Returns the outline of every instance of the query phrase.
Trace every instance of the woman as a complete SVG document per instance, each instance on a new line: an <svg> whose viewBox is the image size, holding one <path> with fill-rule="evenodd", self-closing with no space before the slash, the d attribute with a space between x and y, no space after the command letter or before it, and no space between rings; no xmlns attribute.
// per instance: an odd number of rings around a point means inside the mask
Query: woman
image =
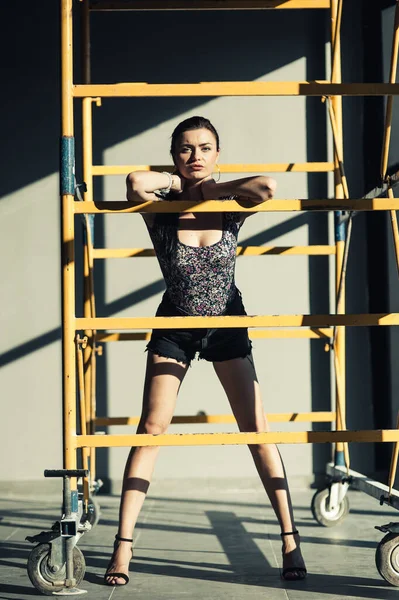
<svg viewBox="0 0 399 600"><path fill-rule="evenodd" d="M176 214L143 214L164 276L167 290L157 311L157 316L206 315L246 315L240 293L235 286L234 273L238 231L249 214L241 213L194 213ZM191 361L198 351L199 357L212 362L217 375L226 393L240 430L262 432L269 430L264 414L247 328L225 329L154 330L149 343L141 420L137 432L151 434L165 433L172 419L178 392ZM127 177L127 200L136 202L177 199L192 201L230 197L260 203L272 197L277 183L269 177L251 177L217 184L212 177L220 152L218 134L212 124L202 117L192 117L180 123L172 134L171 152L176 169L174 173L134 172ZM131 449L125 469L120 509L120 520L112 557L105 576L105 583L109 585L124 585L129 581L128 568L132 553L133 531L149 485L159 447L138 447ZM282 461L276 445L257 444L249 447L262 482L281 526L283 565L282 577L287 580L305 579L307 573L301 553L299 535L295 527L289 491Z"/></svg>

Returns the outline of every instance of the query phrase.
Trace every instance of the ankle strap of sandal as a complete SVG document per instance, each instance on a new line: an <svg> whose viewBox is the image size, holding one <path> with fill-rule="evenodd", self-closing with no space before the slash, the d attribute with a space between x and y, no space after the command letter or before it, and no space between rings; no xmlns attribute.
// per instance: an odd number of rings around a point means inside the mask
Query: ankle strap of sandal
<svg viewBox="0 0 399 600"><path fill-rule="evenodd" d="M131 539L120 537L117 533L115 536L115 540L125 542L133 543L133 539Z"/></svg>
<svg viewBox="0 0 399 600"><path fill-rule="evenodd" d="M290 535L295 535L299 533L298 530L293 530L295 531L288 532L284 532L280 533L281 538L282 537Z"/></svg>

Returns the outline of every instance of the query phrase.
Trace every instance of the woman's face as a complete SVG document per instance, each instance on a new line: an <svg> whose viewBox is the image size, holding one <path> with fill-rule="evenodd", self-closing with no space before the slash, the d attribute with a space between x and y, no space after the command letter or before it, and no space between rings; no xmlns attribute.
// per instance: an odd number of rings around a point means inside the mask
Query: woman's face
<svg viewBox="0 0 399 600"><path fill-rule="evenodd" d="M173 158L176 166L180 174L189 182L195 183L211 176L219 156L216 139L213 133L204 127L200 129L188 130L182 134L177 141Z"/></svg>

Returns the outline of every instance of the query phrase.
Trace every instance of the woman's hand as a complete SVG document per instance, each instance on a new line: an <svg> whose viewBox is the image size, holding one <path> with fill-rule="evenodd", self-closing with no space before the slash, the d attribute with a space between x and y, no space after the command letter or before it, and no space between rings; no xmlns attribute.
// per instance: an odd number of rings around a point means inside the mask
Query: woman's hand
<svg viewBox="0 0 399 600"><path fill-rule="evenodd" d="M247 195L239 193L237 194L239 198L245 199L257 203L261 203L265 201L273 198L277 185L276 181L273 178L265 176L260 176L252 178L247 184L246 187L248 187L249 194Z"/></svg>
<svg viewBox="0 0 399 600"><path fill-rule="evenodd" d="M172 174L172 183L171 190L176 193L179 194L183 192L184 188L185 180L178 174Z"/></svg>
<svg viewBox="0 0 399 600"><path fill-rule="evenodd" d="M134 171L128 175L126 180L127 192L127 200L141 203L145 201L159 201L159 198L154 194L158 190L167 189L170 183L172 184L170 188L172 191L178 194L182 192L184 188L184 180L177 174L160 173L153 171Z"/></svg>

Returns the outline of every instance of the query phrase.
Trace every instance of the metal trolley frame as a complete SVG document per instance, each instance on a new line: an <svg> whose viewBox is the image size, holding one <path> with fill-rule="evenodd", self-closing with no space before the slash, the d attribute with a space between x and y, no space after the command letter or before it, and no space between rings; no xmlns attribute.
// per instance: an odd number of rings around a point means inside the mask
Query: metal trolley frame
<svg viewBox="0 0 399 600"><path fill-rule="evenodd" d="M95 449L99 447L284 443L335 443L334 461L327 466L328 486L314 495L312 506L314 516L321 525L330 526L340 522L349 510L346 493L350 484L394 508L399 508L399 493L392 489L398 457L399 429L378 431L347 431L345 412L345 326L399 326L399 313L379 314L345 314L345 278L352 220L355 211L390 211L397 263L399 268L399 234L395 210L399 210L399 200L394 197L393 186L399 179L399 173L388 176L388 156L392 118L393 96L399 95L399 86L395 80L399 40L399 9L397 1L389 83L341 83L340 36L343 0L80 0L82 26L83 84L75 84L73 77L73 32L74 0L61 0L61 30L62 126L61 149L62 285L64 470L46 471L44 475L64 478L63 515L49 531L27 539L37 544L28 559L28 571L33 585L44 594L73 595L84 593L78 586L84 575L84 558L77 546L78 539L95 524L98 518L98 506L93 497L99 486L95 472ZM336 313L325 315L269 315L238 317L164 317L96 318L93 278L94 259L153 256L153 250L139 248L119 249L93 248L94 214L178 212L286 212L303 210L335 211L335 245L295 247L238 247L237 255L335 255L336 273ZM149 165L93 166L92 104L101 105L102 97L235 96L318 96L326 102L333 136L334 162L221 165L221 172L334 172L335 196L333 200L275 199L248 209L233 201L206 201L193 206L189 202L145 203L139 205L126 202L93 202L93 180L95 176L126 174L136 169L161 170L169 167ZM146 435L142 434L96 435L96 426L136 424L139 417L97 417L95 400L96 358L101 349L99 343L145 339L150 328L170 328L173 319L173 327L196 328L251 327L251 337L322 338L334 354L336 393L336 410L323 412L268 414L269 421L335 422L335 431L316 431L251 433L218 433ZM269 9L325 9L331 12L332 75L329 81L271 82L207 82L191 84L152 84L142 83L90 84L90 12L117 10L265 10ZM379 192L360 199L350 199L344 170L342 116L342 100L343 96L388 96L381 165L382 186ZM389 485L380 484L350 469L348 442L394 442ZM387 534L377 548L377 566L382 576L393 585L399 585L399 570L390 558L399 546L399 524L391 523L381 529ZM75 311L75 215L82 215L85 227L84 258L84 318L76 318ZM75 99L82 99L83 151L83 173L85 184L77 185L75 179L75 136L73 111ZM174 423L227 423L235 420L230 415L175 416ZM82 469L78 469L78 452L82 453ZM77 434L77 414L80 418L80 430ZM78 487L79 477L83 483L82 493Z"/></svg>

